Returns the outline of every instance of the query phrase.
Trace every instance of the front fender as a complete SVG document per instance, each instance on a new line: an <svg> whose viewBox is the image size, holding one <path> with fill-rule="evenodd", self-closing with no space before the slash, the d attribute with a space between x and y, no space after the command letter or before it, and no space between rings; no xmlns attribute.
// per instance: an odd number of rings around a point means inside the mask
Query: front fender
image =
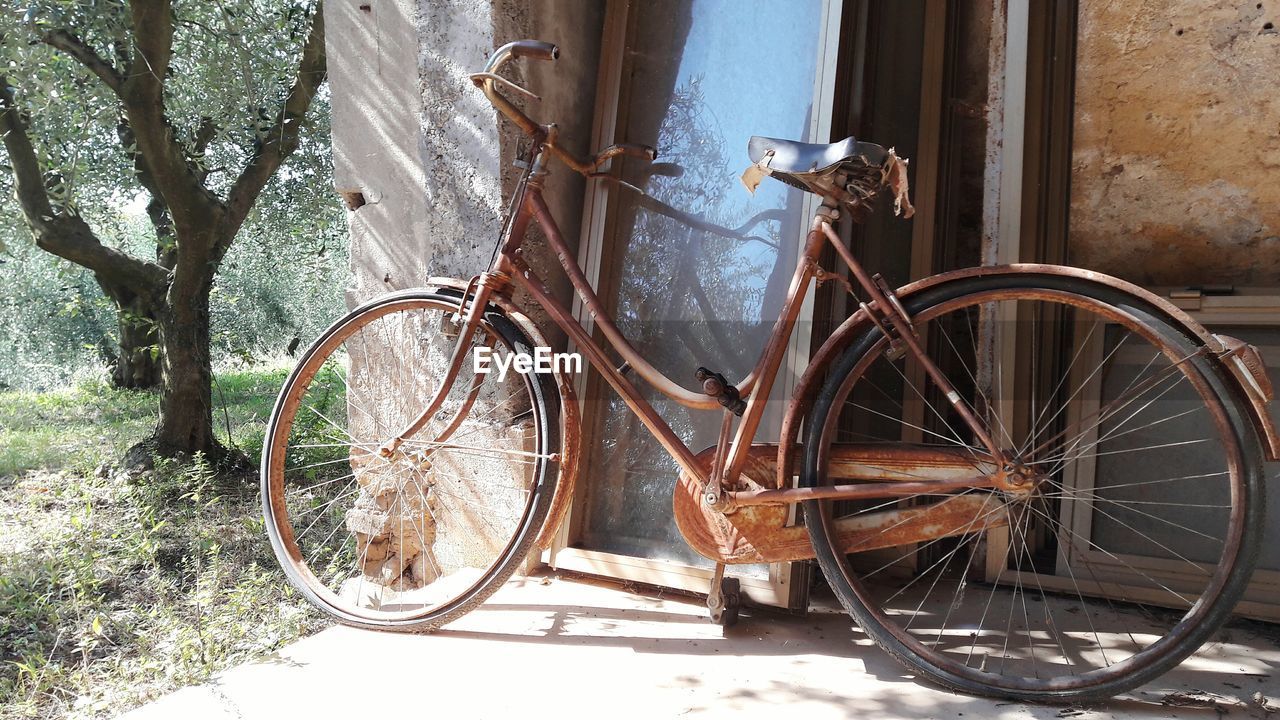
<svg viewBox="0 0 1280 720"><path fill-rule="evenodd" d="M1182 310L1167 300L1141 287L1114 277L1086 269L1044 264L1013 264L967 268L934 275L904 286L896 292L902 300L946 283L978 277L1015 275L1067 277L1131 294L1141 299L1171 324L1182 329L1188 337L1197 339L1216 356L1223 356L1233 350L1224 339L1210 333ZM800 427L810 408L814 397L825 378L826 366L872 323L863 310L859 310L841 324L815 353L795 389L784 417L779 442L777 487L789 487ZM1266 409L1267 400L1253 390L1257 373L1248 378L1246 363L1229 362L1224 365L1248 403L1250 418L1261 439L1269 461L1280 459L1280 438Z"/></svg>

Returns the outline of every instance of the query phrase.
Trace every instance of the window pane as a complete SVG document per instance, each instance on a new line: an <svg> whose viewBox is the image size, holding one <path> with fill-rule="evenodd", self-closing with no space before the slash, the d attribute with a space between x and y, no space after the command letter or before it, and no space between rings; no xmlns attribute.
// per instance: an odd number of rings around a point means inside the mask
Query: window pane
<svg viewBox="0 0 1280 720"><path fill-rule="evenodd" d="M657 145L659 166L627 160L622 176L677 212L671 212L624 189L613 193L602 266L604 294L624 333L651 363L675 380L693 389L695 368L703 364L738 382L750 372L782 305L797 256L802 194L768 178L752 197L736 179L749 163L745 149L752 134L808 141L823 6L820 0L781 3L701 0L642 2L633 8L624 68L618 141ZM677 467L616 396L605 388L592 406L596 455L589 465L587 511L581 541L592 549L705 564L681 539L672 519L671 498ZM719 413L690 411L651 392L647 397L690 447L699 450L715 443Z"/></svg>
<svg viewBox="0 0 1280 720"><path fill-rule="evenodd" d="M1100 446L1095 483L1099 497L1129 501L1141 500L1210 505L1230 505L1229 489L1222 483L1193 477L1222 469L1222 450L1215 448L1205 449L1200 465L1189 464L1184 453L1170 454L1182 464L1170 467L1155 453L1105 455L1111 448L1105 443ZM1092 520L1093 540L1101 547L1116 552L1139 552L1169 559L1176 554L1197 561L1213 560L1221 553L1218 545L1195 533L1212 533L1226 525L1222 518L1206 507L1187 508L1181 516L1171 512L1137 517L1109 506L1110 513L1095 510ZM1132 447L1156 445L1192 435L1197 417L1175 417L1198 401L1190 387L1181 386L1162 394L1149 411L1154 418L1172 418L1144 431L1130 433L1123 440ZM1274 327L1214 326L1213 331L1236 337L1260 348L1274 387L1280 387L1280 330ZM1268 522L1265 527L1257 563L1259 569L1280 570L1280 523ZM1102 403L1118 395L1140 367L1136 357L1127 365L1122 364L1104 381ZM1193 481L1153 486L1136 484L1145 481L1191 475ZM1264 475L1268 478L1276 477L1280 463L1266 463ZM1267 517L1275 517L1280 504L1272 493ZM1124 490L1108 494L1110 485L1125 485ZM1153 548L1156 542L1169 550L1163 553ZM1273 402L1269 408L1275 418L1279 412Z"/></svg>

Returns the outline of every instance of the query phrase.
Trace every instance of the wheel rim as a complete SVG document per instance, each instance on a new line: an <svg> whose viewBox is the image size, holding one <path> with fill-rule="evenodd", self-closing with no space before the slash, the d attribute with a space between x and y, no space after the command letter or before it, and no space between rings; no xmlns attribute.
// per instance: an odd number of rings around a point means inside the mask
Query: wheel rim
<svg viewBox="0 0 1280 720"><path fill-rule="evenodd" d="M1005 503L988 511L1006 516L1008 543L988 543L989 562L973 552L983 534L980 530L863 557L833 556L839 571L874 623L928 671L996 690L1059 693L1096 688L1177 662L1202 630L1235 567L1244 531L1243 462L1226 410L1183 343L1145 329L1137 314L1068 292L1007 289L963 296L918 312L916 324L952 380L975 405L999 409L989 431L1036 476L1032 491L1013 497L1004 491L970 490L963 493L991 493ZM912 433L923 443L977 448L906 360L890 361L882 339L853 367L836 393L822 433L817 477L825 477L824 452L832 441L892 440L890 433ZM1021 404L1005 401L1002 382L990 387L980 377L1005 377L1004 361L1017 356L1040 394ZM829 544L838 518L883 511L890 506L854 508L823 502L817 519ZM984 367L974 361L984 332L1016 337L1022 351L995 353ZM886 408L886 378L894 378L914 410ZM1042 341L1058 332L1073 351L1052 363ZM912 505L954 502L952 495L909 498Z"/></svg>
<svg viewBox="0 0 1280 720"><path fill-rule="evenodd" d="M457 337L447 335L457 306L440 300L412 299L388 303L357 314L331 328L308 353L283 390L265 454L267 474L267 516L282 561L293 578L336 614L368 622L393 624L434 618L465 602L511 566L513 549L530 530L538 487L550 455L531 376L515 372L476 374L469 358L439 411L388 460L377 449L407 425L427 404L445 371ZM518 350L486 321L471 339L473 348L484 344L495 359L504 359Z"/></svg>

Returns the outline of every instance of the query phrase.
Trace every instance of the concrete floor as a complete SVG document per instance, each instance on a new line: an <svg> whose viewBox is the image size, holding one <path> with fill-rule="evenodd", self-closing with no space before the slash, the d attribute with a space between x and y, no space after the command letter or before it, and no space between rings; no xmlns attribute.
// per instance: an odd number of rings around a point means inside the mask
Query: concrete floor
<svg viewBox="0 0 1280 720"><path fill-rule="evenodd" d="M803 617L763 611L746 611L738 625L726 631L709 623L699 600L667 594L629 592L614 584L553 575L512 581L479 610L432 635L401 635L334 627L284 648L274 660L231 669L206 685L184 689L123 716L129 720L300 718L641 718L703 717L762 718L877 718L1169 718L1267 717L1280 705L1280 631L1248 622L1229 627L1178 670L1130 695L1093 708L1032 706L960 696L916 681L876 647L852 642L848 618L835 612L813 612Z"/></svg>

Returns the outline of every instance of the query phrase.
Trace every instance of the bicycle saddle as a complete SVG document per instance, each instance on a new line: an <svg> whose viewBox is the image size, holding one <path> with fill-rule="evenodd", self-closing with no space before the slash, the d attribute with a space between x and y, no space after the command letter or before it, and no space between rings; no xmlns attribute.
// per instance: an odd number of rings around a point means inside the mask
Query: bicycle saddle
<svg viewBox="0 0 1280 720"><path fill-rule="evenodd" d="M881 166L887 152L881 145L858 141L852 136L838 142L829 144L814 144L757 136L749 140L748 153L752 163L760 163L772 151L767 166L773 175L795 175L820 174L844 163L860 159L863 166Z"/></svg>
<svg viewBox="0 0 1280 720"><path fill-rule="evenodd" d="M748 142L748 155L753 164L744 174L742 180L749 190L753 191L763 176L768 175L794 187L831 198L859 209L866 209L875 195L883 188L889 188L894 198L895 213L909 218L914 212L908 196L906 161L878 144L858 141L852 136L836 143L824 144L804 143L782 139L754 136Z"/></svg>

